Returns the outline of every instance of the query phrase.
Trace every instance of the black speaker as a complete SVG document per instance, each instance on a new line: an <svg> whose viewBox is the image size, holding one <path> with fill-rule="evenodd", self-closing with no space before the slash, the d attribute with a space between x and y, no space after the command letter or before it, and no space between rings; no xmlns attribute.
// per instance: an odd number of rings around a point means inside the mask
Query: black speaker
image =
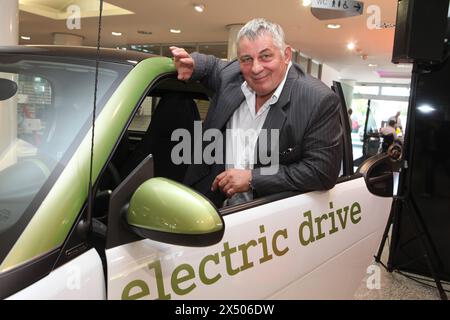
<svg viewBox="0 0 450 320"><path fill-rule="evenodd" d="M430 62L440 62L443 58L445 52L447 32L449 7L449 0L398 0L396 27L392 63L405 63L417 61Z"/></svg>

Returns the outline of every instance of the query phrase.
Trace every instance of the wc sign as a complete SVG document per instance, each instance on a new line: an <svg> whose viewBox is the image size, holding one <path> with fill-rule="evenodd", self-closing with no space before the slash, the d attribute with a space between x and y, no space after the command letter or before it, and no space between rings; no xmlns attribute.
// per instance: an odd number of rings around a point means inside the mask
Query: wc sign
<svg viewBox="0 0 450 320"><path fill-rule="evenodd" d="M332 10L345 11L353 11L357 13L358 14L362 14L364 6L363 2L359 1L349 0L313 0L311 6L313 8L320 8Z"/></svg>
<svg viewBox="0 0 450 320"><path fill-rule="evenodd" d="M364 11L364 3L360 1L348 0L312 0L311 7L311 11L314 16L320 20L332 19L348 17L362 15Z"/></svg>
<svg viewBox="0 0 450 320"><path fill-rule="evenodd" d="M72 30L77 29L81 29L81 9L79 6L75 5L71 5L67 7L66 11L67 15L66 24L67 29Z"/></svg>

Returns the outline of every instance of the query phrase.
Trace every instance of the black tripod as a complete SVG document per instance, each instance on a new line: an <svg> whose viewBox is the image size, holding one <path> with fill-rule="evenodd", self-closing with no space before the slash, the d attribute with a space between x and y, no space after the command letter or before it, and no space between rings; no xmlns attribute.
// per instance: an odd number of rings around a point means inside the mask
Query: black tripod
<svg viewBox="0 0 450 320"><path fill-rule="evenodd" d="M419 210L412 197L408 195L405 197L394 197L385 231L376 256L374 257L376 262L379 263L385 267L387 271L391 273L393 270L392 262L393 252L398 245L397 234L393 229L392 238L389 248L389 256L387 265L384 265L381 260L382 252L389 234L391 224L394 228L398 225L399 214L402 205L409 209L405 212L409 212L409 216L415 228L415 238L419 238L424 254L422 255L426 262L429 270L434 280L440 296L441 300L449 300L443 288L435 267L439 259L438 255L432 245L432 241L423 224L423 222L419 214Z"/></svg>

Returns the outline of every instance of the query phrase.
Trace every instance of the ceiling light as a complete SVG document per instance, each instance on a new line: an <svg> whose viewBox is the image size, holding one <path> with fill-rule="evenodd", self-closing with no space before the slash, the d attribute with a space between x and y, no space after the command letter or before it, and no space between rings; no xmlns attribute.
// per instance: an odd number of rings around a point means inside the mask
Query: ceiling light
<svg viewBox="0 0 450 320"><path fill-rule="evenodd" d="M117 36L122 36L122 33L120 32L112 32L112 35Z"/></svg>
<svg viewBox="0 0 450 320"><path fill-rule="evenodd" d="M337 29L341 28L341 25L337 24L329 24L326 26L330 29Z"/></svg>
<svg viewBox="0 0 450 320"><path fill-rule="evenodd" d="M21 39L24 40L31 40L31 37L27 36L21 36Z"/></svg>
<svg viewBox="0 0 450 320"><path fill-rule="evenodd" d="M379 65L375 64L370 64L367 66L372 67L376 67Z"/></svg>
<svg viewBox="0 0 450 320"><path fill-rule="evenodd" d="M347 49L350 50L354 50L356 46L355 47L355 43L351 42L350 41L347 45Z"/></svg>
<svg viewBox="0 0 450 320"><path fill-rule="evenodd" d="M304 7L309 6L310 6L312 2L312 0L303 0L303 6L306 6Z"/></svg>
<svg viewBox="0 0 450 320"><path fill-rule="evenodd" d="M204 12L205 8L206 7L202 4L197 4L199 5L195 5L194 8L196 11L201 13Z"/></svg>
<svg viewBox="0 0 450 320"><path fill-rule="evenodd" d="M177 34L181 33L181 30L177 29L170 29L171 34L172 33L176 33Z"/></svg>

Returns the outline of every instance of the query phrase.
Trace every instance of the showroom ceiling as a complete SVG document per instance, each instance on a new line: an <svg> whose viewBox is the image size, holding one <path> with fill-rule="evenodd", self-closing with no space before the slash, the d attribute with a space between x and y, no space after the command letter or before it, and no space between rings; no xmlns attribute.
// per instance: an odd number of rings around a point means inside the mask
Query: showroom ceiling
<svg viewBox="0 0 450 320"><path fill-rule="evenodd" d="M356 17L320 21L311 14L310 8L302 5L303 0L230 0L224 1L208 0L108 0L103 21L102 46L114 47L133 44L170 43L179 44L193 42L226 42L228 38L227 25L244 23L254 17L265 17L282 25L286 33L287 42L300 51L320 62L327 64L340 72L343 78L372 82L408 82L411 70L409 66L399 68L391 63L396 11L396 0L364 0L364 14ZM96 1L92 0L20 0L21 7L20 18L20 34L31 37L31 40L21 40L21 44L52 44L54 32L77 34L84 37L84 45L96 45L98 19L88 15ZM68 30L65 18L57 20L56 16L68 16L64 9L73 4L77 4L88 17L81 19L81 29ZM373 11L369 9L379 8L381 26L372 30L367 27L367 22L375 21ZM202 4L206 7L202 14L194 10L194 4ZM355 48L352 52L345 47L352 40L355 44ZM328 29L327 24L340 24L340 29ZM171 33L170 29L180 30L180 33ZM114 36L111 32L119 32L122 36ZM118 9L124 9L131 12L123 12Z"/></svg>

